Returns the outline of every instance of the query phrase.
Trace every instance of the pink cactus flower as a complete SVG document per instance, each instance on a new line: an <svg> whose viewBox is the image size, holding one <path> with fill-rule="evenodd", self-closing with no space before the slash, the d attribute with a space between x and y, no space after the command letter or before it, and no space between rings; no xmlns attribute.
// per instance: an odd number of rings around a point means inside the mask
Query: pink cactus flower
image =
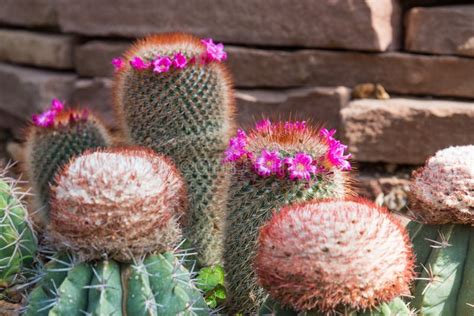
<svg viewBox="0 0 474 316"><path fill-rule="evenodd" d="M150 67L150 63L148 63L144 62L141 58L136 56L130 61L130 65L136 70L142 70L147 69Z"/></svg>
<svg viewBox="0 0 474 316"><path fill-rule="evenodd" d="M50 127L54 124L54 120L56 116L56 112L49 110L46 111L37 115L38 114L33 115L32 118L33 124L39 127Z"/></svg>
<svg viewBox="0 0 474 316"><path fill-rule="evenodd" d="M350 161L346 161L351 158L351 154L344 155L344 152L347 148L347 146L342 144L341 142L337 140L333 140L330 144L329 151L328 149L327 157L331 164L338 168L342 170L351 170L351 166L349 162Z"/></svg>
<svg viewBox="0 0 474 316"><path fill-rule="evenodd" d="M168 72L172 64L172 62L170 58L165 56L164 57L160 57L156 58L153 62L153 67L154 65L153 71L157 73L164 73Z"/></svg>
<svg viewBox="0 0 474 316"><path fill-rule="evenodd" d="M272 125L270 120L266 119L264 119L256 123L255 129L259 132L265 131L269 131Z"/></svg>
<svg viewBox="0 0 474 316"><path fill-rule="evenodd" d="M219 62L225 61L227 58L227 54L224 50L224 45L221 43L214 43L212 39L208 38L209 39L202 39L201 42L206 48L206 52L204 56L205 60L208 62L216 61Z"/></svg>
<svg viewBox="0 0 474 316"><path fill-rule="evenodd" d="M328 141L328 144L332 139L333 141L333 137L336 132L336 130L334 129L329 130L325 128L323 128L322 130L321 128L320 134L322 137Z"/></svg>
<svg viewBox="0 0 474 316"><path fill-rule="evenodd" d="M51 102L50 111L58 113L64 110L64 105L61 101L57 99L53 99Z"/></svg>
<svg viewBox="0 0 474 316"><path fill-rule="evenodd" d="M278 151L273 151L271 152L267 150L263 150L260 157L256 160L254 165L256 170L259 175L264 176L268 176L272 174L277 174L280 172L282 165L282 160L280 159L280 155Z"/></svg>
<svg viewBox="0 0 474 316"><path fill-rule="evenodd" d="M117 58L113 58L111 64L112 62L113 68L114 66L115 71L119 71L124 65L124 62L122 58L118 57Z"/></svg>
<svg viewBox="0 0 474 316"><path fill-rule="evenodd" d="M179 52L175 54L173 58L173 66L178 69L183 69L185 68L187 64L187 60L185 56L181 53Z"/></svg>
<svg viewBox="0 0 474 316"><path fill-rule="evenodd" d="M294 158L286 158L284 162L288 165L288 170L290 175L290 179L299 179L310 180L312 174L316 174L318 169L314 164L313 166L313 160L311 156L305 153L297 153Z"/></svg>
<svg viewBox="0 0 474 316"><path fill-rule="evenodd" d="M303 131L306 129L306 121L297 121L293 122L285 122L284 127L286 130L290 130Z"/></svg>
<svg viewBox="0 0 474 316"><path fill-rule="evenodd" d="M225 155L224 162L228 162L235 161L239 159L243 156L248 153L245 147L246 147L247 143L247 137L246 133L242 130L238 128L237 135L237 136L230 139L228 148L225 152Z"/></svg>

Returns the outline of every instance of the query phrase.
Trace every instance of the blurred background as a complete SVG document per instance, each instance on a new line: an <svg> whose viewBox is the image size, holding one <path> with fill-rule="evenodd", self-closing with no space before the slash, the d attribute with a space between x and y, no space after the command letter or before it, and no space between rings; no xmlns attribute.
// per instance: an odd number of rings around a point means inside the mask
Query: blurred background
<svg viewBox="0 0 474 316"><path fill-rule="evenodd" d="M329 128L337 128L339 137L347 143L357 165L359 193L385 204L394 210L404 210L409 173L437 150L448 146L474 143L474 1L418 0L414 1L372 0L94 0L0 0L0 160L17 159L21 156L22 130L32 115L47 108L52 98L56 97L72 105L88 107L99 113L113 129L115 122L110 108L111 94L112 58L119 56L134 39L157 32L184 31L223 42L229 55L227 63L233 72L237 96L239 124L247 126L262 116L303 119L324 123Z"/></svg>

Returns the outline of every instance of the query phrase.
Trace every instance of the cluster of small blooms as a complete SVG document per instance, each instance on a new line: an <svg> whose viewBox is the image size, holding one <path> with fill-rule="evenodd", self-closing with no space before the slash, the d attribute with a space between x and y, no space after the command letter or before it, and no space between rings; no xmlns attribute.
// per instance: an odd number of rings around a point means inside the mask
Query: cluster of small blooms
<svg viewBox="0 0 474 316"><path fill-rule="evenodd" d="M153 72L158 73L166 73L173 67L176 69L184 69L189 64L193 64L197 61L195 57L190 58L189 61L180 51L172 56L157 56L153 61L149 62L144 61L141 57L135 56L129 62L132 68L136 70L144 70L152 68ZM214 43L212 39L202 39L201 43L205 46L206 50L199 59L203 65L211 62L221 62L227 60L227 54L224 50L224 45L221 43ZM123 59L118 57L111 60L116 72L123 68L125 64Z"/></svg>
<svg viewBox="0 0 474 316"><path fill-rule="evenodd" d="M44 112L40 114L33 114L32 119L33 124L39 127L53 127L56 123L56 118L63 112L64 108L64 104L57 99L53 99L50 108ZM84 121L88 119L89 113L87 109L84 109L80 111L69 111L66 122L77 122L82 120Z"/></svg>
<svg viewBox="0 0 474 316"><path fill-rule="evenodd" d="M57 99L53 99L51 103L50 108L44 112L40 114L34 114L32 117L33 124L40 127L49 127L54 125L54 121L56 117L59 113L63 111L64 107L64 105L61 101Z"/></svg>
<svg viewBox="0 0 474 316"><path fill-rule="evenodd" d="M331 164L342 170L351 170L351 166L348 160L351 158L351 154L344 155L344 152L348 147L337 140L333 137L336 132L335 128L331 130L322 129L320 134L326 141L329 147L328 153L327 154L327 158Z"/></svg>
<svg viewBox="0 0 474 316"><path fill-rule="evenodd" d="M344 151L347 147L333 137L336 131L332 130L322 129L319 136L328 144L328 150L326 156L316 161L310 154L303 152L296 153L294 156L287 156L276 150L271 151L267 149L263 149L259 155L254 157L252 153L247 150L248 139L246 133L239 129L236 136L230 139L229 145L225 153L225 157L224 162L231 162L246 158L252 162L255 171L261 176L269 176L271 175L284 176L288 173L290 179L310 180L313 175L315 175L328 171L323 166L325 158L334 167L344 170L351 170L350 164L347 160L352 156L350 154L344 155ZM270 133L277 129L279 125L273 125L268 119L257 122L255 129L256 133ZM296 121L294 122L285 122L283 126L285 131L292 132L304 132L306 129L306 121Z"/></svg>

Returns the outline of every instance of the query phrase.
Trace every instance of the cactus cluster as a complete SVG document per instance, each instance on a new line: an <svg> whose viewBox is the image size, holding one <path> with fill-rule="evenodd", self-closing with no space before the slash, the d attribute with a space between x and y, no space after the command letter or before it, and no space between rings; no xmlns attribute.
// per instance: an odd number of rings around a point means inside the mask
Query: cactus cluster
<svg viewBox="0 0 474 316"><path fill-rule="evenodd" d="M426 165L413 173L409 198L411 210L418 222L412 222L408 226L416 255L419 277L413 289L413 299L410 303L424 315L472 315L474 310L472 303L472 299L474 291L474 276L472 269L474 262L474 231L472 227L474 223L474 145L447 148L438 152L427 161Z"/></svg>
<svg viewBox="0 0 474 316"><path fill-rule="evenodd" d="M235 101L230 76L226 66L221 63L226 57L222 44L215 44L211 39L203 40L191 35L174 33L152 36L138 42L124 54L124 58L113 61L118 68L115 76L114 89L115 109L129 143L148 147L172 158L188 184L189 194L189 209L188 224L185 229L185 236L193 242L200 265L210 265L220 262L222 245L222 230L225 204L229 178L228 174L220 163L225 147L234 128Z"/></svg>

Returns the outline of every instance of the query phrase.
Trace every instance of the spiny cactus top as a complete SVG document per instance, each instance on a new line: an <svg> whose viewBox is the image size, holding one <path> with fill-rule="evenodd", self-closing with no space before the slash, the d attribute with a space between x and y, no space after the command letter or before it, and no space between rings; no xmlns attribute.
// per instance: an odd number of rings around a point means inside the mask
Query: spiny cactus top
<svg viewBox="0 0 474 316"><path fill-rule="evenodd" d="M399 295L409 295L409 284L413 277L413 256L408 236L401 224L390 215L387 210L361 199L349 199L347 200L324 200L291 205L274 214L272 218L260 231L259 243L255 265L260 284L267 290L274 299L299 311L315 310L326 312L336 312L340 307L344 311L344 307L356 310L363 310L388 301Z"/></svg>
<svg viewBox="0 0 474 316"><path fill-rule="evenodd" d="M60 244L60 248L71 248L77 251L85 258L96 258L106 254L119 260L129 260L134 256L153 251L164 251L172 249L179 243L182 234L177 220L183 219L186 203L186 191L184 181L172 163L166 158L144 148L116 148L104 150L87 152L75 158L59 172L52 190L51 213L48 233L53 242Z"/></svg>
<svg viewBox="0 0 474 316"><path fill-rule="evenodd" d="M427 161L426 165L413 173L409 193L411 208L420 221L430 224L457 223L466 224L474 224L474 145L451 147L439 151Z"/></svg>

